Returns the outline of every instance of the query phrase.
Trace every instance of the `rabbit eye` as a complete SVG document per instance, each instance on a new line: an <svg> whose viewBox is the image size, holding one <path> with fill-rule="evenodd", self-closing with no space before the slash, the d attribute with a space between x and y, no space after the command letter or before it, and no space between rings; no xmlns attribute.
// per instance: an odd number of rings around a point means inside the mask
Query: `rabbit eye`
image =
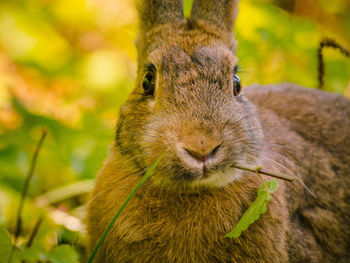
<svg viewBox="0 0 350 263"><path fill-rule="evenodd" d="M155 71L154 67L149 67L142 80L142 86L144 90L145 95L153 95L155 86Z"/></svg>
<svg viewBox="0 0 350 263"><path fill-rule="evenodd" d="M240 96L241 90L242 90L240 82L240 79L236 73L234 76L234 82L233 93L234 97L236 97Z"/></svg>

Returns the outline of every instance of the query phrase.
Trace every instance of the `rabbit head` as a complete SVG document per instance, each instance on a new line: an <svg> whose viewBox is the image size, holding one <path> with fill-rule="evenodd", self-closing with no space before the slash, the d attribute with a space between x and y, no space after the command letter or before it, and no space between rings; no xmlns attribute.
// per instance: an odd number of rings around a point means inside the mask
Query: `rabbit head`
<svg viewBox="0 0 350 263"><path fill-rule="evenodd" d="M139 2L140 32L136 42L138 53L138 69L135 89L121 109L116 134L116 149L131 161L141 171L151 165L164 151L169 150L158 166L152 179L154 183L170 186L192 187L203 186L216 187L223 186L241 176L241 171L231 168L232 163L256 163L260 156L263 134L255 108L245 97L240 95L240 82L236 74L238 60L236 56L236 42L234 38L233 29L238 10L238 0L194 0L191 18L183 19L182 0L144 0Z"/></svg>

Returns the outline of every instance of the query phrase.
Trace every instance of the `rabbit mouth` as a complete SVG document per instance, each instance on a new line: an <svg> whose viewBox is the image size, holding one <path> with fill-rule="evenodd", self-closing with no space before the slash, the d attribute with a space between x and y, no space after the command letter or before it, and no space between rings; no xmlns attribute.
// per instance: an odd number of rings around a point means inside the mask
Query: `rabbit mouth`
<svg viewBox="0 0 350 263"><path fill-rule="evenodd" d="M222 140L210 145L206 148L191 148L181 142L173 143L164 146L170 150L164 160L157 169L159 172L157 176L152 177L154 183L167 186L168 187L178 187L178 186L187 188L208 186L209 187L221 187L226 185L241 177L242 172L232 167L233 162L245 161L247 153L243 151L232 151L229 144Z"/></svg>
<svg viewBox="0 0 350 263"><path fill-rule="evenodd" d="M171 179L172 183L179 183L184 184L190 187L200 187L204 186L213 187L222 187L238 179L243 175L242 171L233 168L229 166L225 168L214 170L208 170L204 172L183 172L173 175Z"/></svg>
<svg viewBox="0 0 350 263"><path fill-rule="evenodd" d="M197 171L184 171L175 175L174 175L172 179L176 181L192 182L196 180L203 180L209 177L213 172L211 171L203 165L202 169Z"/></svg>
<svg viewBox="0 0 350 263"><path fill-rule="evenodd" d="M195 162L193 161L190 165L182 160L179 161L182 163L178 163L171 168L167 167L171 186L172 185L180 184L190 187L200 187L204 186L213 187L221 187L226 185L238 179L242 176L242 171L232 168L231 165L232 162L228 160L221 160L218 164L214 161Z"/></svg>

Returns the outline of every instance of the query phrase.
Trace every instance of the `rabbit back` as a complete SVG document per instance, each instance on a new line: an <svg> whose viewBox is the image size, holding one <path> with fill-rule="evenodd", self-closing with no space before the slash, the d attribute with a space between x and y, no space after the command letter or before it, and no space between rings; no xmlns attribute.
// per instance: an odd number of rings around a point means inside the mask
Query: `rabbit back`
<svg viewBox="0 0 350 263"><path fill-rule="evenodd" d="M317 90L303 88L293 84L284 84L280 85L252 86L244 90L245 95L254 103L257 108L264 127L264 133L267 146L266 156L281 164L278 167L286 172L293 171L306 187L297 182L287 184L285 192L289 217L289 229L287 237L289 258L290 262L348 262L350 258L350 244L348 240L350 236L350 128L350 102L342 96Z"/></svg>

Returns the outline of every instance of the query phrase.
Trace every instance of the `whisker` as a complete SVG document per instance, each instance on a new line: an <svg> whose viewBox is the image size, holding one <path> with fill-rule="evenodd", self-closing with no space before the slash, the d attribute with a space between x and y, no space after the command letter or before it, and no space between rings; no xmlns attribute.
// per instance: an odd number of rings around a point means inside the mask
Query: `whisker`
<svg viewBox="0 0 350 263"><path fill-rule="evenodd" d="M262 157L265 159L267 159L267 161L270 161L282 168L286 170L286 171L290 173L290 175L295 176L296 178L296 174L291 170L287 167L277 161L273 159L268 157L266 155Z"/></svg>
<svg viewBox="0 0 350 263"><path fill-rule="evenodd" d="M267 146L278 147L282 148L293 149L290 146L286 145L278 144L274 143L258 142L249 142L248 144L260 145Z"/></svg>
<svg viewBox="0 0 350 263"><path fill-rule="evenodd" d="M286 170L293 175L296 179L307 191L311 195L316 199L317 199L317 197L312 191L303 181L297 174L298 173L293 173L290 169L285 166L277 161L266 156L263 156L263 158L265 158L273 162L282 168ZM283 158L283 160L284 160L290 164L290 165L294 166L294 163L289 160L284 156L277 152L269 152L275 154L276 154Z"/></svg>
<svg viewBox="0 0 350 263"><path fill-rule="evenodd" d="M305 185L303 181L298 177L296 177L297 180L307 191L308 192L316 199L317 199L317 196L313 193L309 187Z"/></svg>
<svg viewBox="0 0 350 263"><path fill-rule="evenodd" d="M120 182L131 176L136 174L137 176L141 175L148 170L151 166L147 166L147 167L139 169L140 170L136 170L136 171L126 175L127 176L123 176L118 182Z"/></svg>

